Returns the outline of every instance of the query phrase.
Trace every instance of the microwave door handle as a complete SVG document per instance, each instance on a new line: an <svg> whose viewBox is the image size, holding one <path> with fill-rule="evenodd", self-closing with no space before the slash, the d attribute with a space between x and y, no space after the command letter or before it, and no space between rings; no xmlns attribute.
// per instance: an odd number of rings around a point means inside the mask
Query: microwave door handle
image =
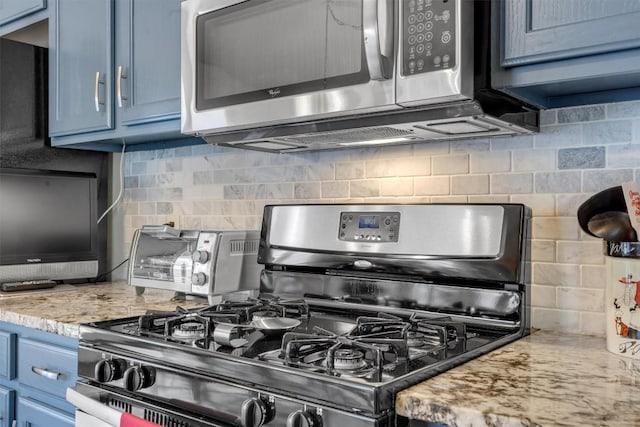
<svg viewBox="0 0 640 427"><path fill-rule="evenodd" d="M393 0L363 0L363 29L365 52L366 59L370 74L371 80L382 80L389 79L391 74L391 66L393 54L393 25L394 21L393 4Z"/></svg>

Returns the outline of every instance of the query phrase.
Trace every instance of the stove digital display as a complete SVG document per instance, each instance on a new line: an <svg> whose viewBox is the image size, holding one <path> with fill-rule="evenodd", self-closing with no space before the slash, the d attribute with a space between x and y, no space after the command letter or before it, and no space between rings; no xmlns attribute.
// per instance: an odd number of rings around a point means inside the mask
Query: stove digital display
<svg viewBox="0 0 640 427"><path fill-rule="evenodd" d="M379 229L380 227L380 216L378 215L361 215L359 218L359 228L362 229Z"/></svg>

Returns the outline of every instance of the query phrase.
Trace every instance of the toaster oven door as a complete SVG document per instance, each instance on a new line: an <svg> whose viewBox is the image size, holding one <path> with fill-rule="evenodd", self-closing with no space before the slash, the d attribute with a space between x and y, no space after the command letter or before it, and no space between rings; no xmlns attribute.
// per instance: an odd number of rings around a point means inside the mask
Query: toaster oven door
<svg viewBox="0 0 640 427"><path fill-rule="evenodd" d="M193 240L193 236L178 238L162 239L138 230L134 238L130 257L129 280L130 284L135 286L161 288L184 292L189 292L191 288L191 278L193 267L192 253L195 249L197 237Z"/></svg>

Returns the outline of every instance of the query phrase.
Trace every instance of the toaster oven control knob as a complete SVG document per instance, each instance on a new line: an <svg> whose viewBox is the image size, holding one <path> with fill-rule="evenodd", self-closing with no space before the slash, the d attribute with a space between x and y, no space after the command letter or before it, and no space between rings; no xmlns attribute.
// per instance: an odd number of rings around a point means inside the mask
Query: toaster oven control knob
<svg viewBox="0 0 640 427"><path fill-rule="evenodd" d="M200 272L192 275L192 284L197 286L201 286L206 284L207 282L207 277L205 273Z"/></svg>
<svg viewBox="0 0 640 427"><path fill-rule="evenodd" d="M192 253L192 260L196 263L206 264L209 259L209 255L208 251L202 250L198 250Z"/></svg>
<svg viewBox="0 0 640 427"><path fill-rule="evenodd" d="M322 427L322 423L320 419L315 415L307 411L303 410L299 410L290 414L287 419L286 423L286 427Z"/></svg>
<svg viewBox="0 0 640 427"><path fill-rule="evenodd" d="M155 372L152 368L141 366L131 366L124 372L123 379L124 388L128 391L132 392L152 386L155 380Z"/></svg>
<svg viewBox="0 0 640 427"><path fill-rule="evenodd" d="M260 398L251 398L243 402L241 409L241 422L243 427L260 427L271 421L273 419L274 409L270 403Z"/></svg>
<svg viewBox="0 0 640 427"><path fill-rule="evenodd" d="M104 383L117 380L122 378L124 371L126 367L126 361L121 359L103 359L98 362L95 366L94 370L95 370L94 374L96 381Z"/></svg>

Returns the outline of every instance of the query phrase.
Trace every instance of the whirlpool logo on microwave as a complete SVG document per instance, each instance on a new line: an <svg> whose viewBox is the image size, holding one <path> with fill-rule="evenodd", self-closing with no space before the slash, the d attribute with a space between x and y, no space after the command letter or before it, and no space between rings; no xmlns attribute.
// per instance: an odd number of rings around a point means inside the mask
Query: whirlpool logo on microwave
<svg viewBox="0 0 640 427"><path fill-rule="evenodd" d="M279 96L281 92L279 88L268 89L268 93L271 97L272 98Z"/></svg>
<svg viewBox="0 0 640 427"><path fill-rule="evenodd" d="M30 258L26 260L29 263L37 263L42 262L42 259L40 258Z"/></svg>

